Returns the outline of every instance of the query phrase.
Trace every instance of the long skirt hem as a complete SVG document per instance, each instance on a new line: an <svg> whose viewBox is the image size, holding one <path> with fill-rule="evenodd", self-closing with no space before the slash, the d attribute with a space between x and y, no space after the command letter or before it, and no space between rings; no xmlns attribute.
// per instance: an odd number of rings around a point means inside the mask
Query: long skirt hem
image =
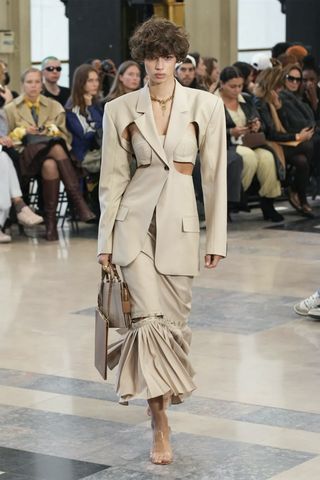
<svg viewBox="0 0 320 480"><path fill-rule="evenodd" d="M110 345L108 352L108 368L113 368L118 364L118 373L116 389L120 398L119 403L127 405L129 400L138 399L150 399L171 393L171 399L173 404L181 403L196 387L192 379L194 372L188 359L189 345L187 341L189 327L185 326L183 330L167 319L155 316L150 316L133 324L122 340Z"/></svg>

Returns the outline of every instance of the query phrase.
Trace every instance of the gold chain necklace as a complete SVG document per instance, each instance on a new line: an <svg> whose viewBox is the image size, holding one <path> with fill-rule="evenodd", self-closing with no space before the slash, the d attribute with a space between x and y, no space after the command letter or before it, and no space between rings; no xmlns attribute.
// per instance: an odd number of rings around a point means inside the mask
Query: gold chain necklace
<svg viewBox="0 0 320 480"><path fill-rule="evenodd" d="M159 103L162 111L162 115L164 115L166 110L166 104L172 99L174 95L174 91L173 94L169 97L165 99L159 99L155 97L153 97L150 93L150 97L152 101L157 102Z"/></svg>

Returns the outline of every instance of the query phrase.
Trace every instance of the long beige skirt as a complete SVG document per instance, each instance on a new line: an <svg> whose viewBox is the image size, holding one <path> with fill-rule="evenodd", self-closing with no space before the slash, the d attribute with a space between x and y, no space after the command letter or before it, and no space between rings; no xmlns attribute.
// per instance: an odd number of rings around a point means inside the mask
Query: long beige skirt
<svg viewBox="0 0 320 480"><path fill-rule="evenodd" d="M154 254L156 237L155 222L153 218L143 249L135 260L127 266L121 268L122 274L129 287L132 303L132 328L128 330L123 339L110 346L109 355L111 369L118 363L118 371L116 389L120 398L119 402L126 405L129 400L140 398L148 399L171 393L172 403L180 403L196 388L192 379L194 372L189 361L188 356L191 339L191 331L187 324L187 320L191 307L191 293L193 277L183 276L162 275L155 269Z"/></svg>

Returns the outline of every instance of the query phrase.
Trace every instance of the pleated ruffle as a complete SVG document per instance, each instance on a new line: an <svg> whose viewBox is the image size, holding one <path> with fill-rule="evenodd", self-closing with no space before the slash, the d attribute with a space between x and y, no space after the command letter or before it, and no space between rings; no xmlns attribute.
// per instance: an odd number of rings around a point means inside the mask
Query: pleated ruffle
<svg viewBox="0 0 320 480"><path fill-rule="evenodd" d="M180 403L184 397L189 395L196 387L192 379L194 372L188 359L189 345L181 329L172 323L160 317L148 317L133 324L122 340L110 345L108 352L108 366L113 369L118 363L118 376L116 389L120 399L120 403L126 404L130 400L138 398L148 399L171 393L172 397L172 403Z"/></svg>

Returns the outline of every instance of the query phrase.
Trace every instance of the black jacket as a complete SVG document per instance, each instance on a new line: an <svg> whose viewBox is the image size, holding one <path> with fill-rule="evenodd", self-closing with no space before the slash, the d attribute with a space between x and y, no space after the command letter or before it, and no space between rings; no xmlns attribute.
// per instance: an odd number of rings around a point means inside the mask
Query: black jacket
<svg viewBox="0 0 320 480"><path fill-rule="evenodd" d="M311 108L298 97L294 94L288 91L282 90L279 95L282 103L282 107L277 111L282 124L287 132L294 133L299 133L303 128L307 127L311 127L315 126L315 119L314 114Z"/></svg>
<svg viewBox="0 0 320 480"><path fill-rule="evenodd" d="M314 111L310 102L306 94L304 93L302 97L303 102L304 102L310 107L313 112L317 125L320 126L320 88L317 86L316 88L318 100L318 103L316 111Z"/></svg>
<svg viewBox="0 0 320 480"><path fill-rule="evenodd" d="M266 136L267 140L271 141L280 142L292 141L295 140L295 133L282 133L277 131L274 123L268 103L264 101L259 98L255 97L255 104L260 115L260 118L263 126L263 130Z"/></svg>
<svg viewBox="0 0 320 480"><path fill-rule="evenodd" d="M252 96L248 94L244 93L241 93L242 97L244 98L245 102L239 102L239 104L244 113L246 117L247 122L252 119L256 118L260 119L260 116L256 107ZM226 121L227 135L227 141L229 146L231 144L231 140L230 129L234 128L236 126L229 113L227 109L225 108Z"/></svg>

